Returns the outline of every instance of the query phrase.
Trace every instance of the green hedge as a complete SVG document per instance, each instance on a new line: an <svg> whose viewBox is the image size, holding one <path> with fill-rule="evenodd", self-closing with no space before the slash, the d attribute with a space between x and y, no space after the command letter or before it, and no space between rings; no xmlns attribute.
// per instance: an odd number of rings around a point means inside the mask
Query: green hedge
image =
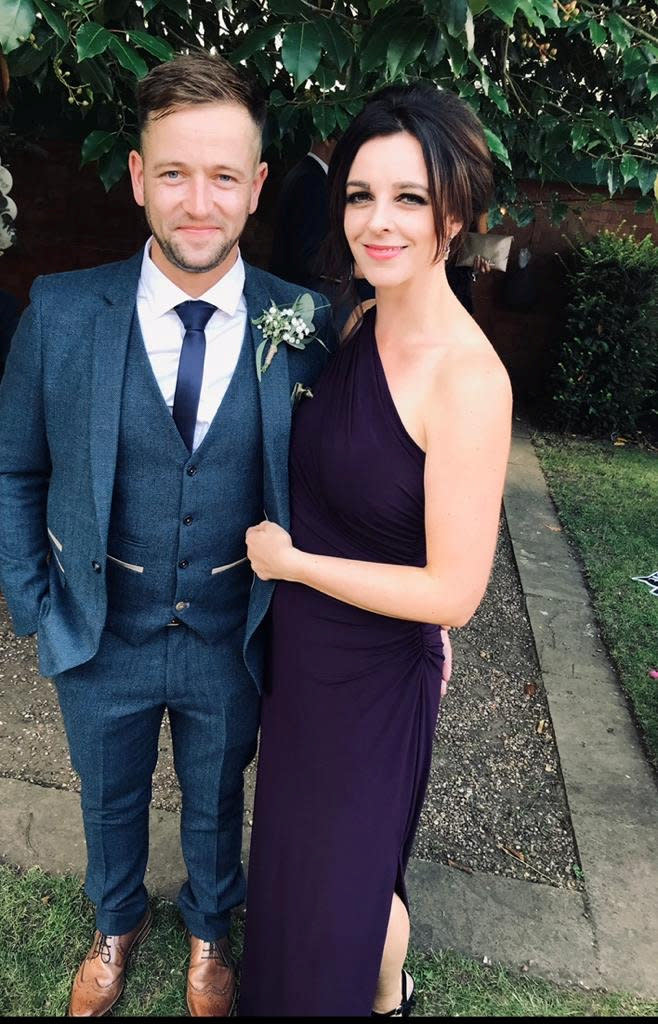
<svg viewBox="0 0 658 1024"><path fill-rule="evenodd" d="M566 324L559 346L551 387L553 407L562 429L595 434L633 432L641 429L655 431L657 424L656 407L658 403L658 249L649 236L639 242L632 236L605 231L578 246L568 267L567 284L570 295L566 310Z"/></svg>

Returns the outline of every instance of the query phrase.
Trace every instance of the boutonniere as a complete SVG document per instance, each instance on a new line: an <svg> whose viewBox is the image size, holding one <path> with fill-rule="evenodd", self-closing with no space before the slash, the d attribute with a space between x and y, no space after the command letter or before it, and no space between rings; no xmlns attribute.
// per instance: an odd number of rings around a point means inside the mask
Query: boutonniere
<svg viewBox="0 0 658 1024"><path fill-rule="evenodd" d="M291 393L291 403L293 407L303 398L312 398L313 394L312 390L301 382L296 382Z"/></svg>
<svg viewBox="0 0 658 1024"><path fill-rule="evenodd" d="M298 350L302 350L313 341L317 341L325 348L327 348L315 332L313 318L317 308L312 297L308 292L296 297L293 306L282 308L273 303L257 318L252 318L253 325L260 328L263 338L256 351L256 365L259 382L274 357L280 344L285 343Z"/></svg>

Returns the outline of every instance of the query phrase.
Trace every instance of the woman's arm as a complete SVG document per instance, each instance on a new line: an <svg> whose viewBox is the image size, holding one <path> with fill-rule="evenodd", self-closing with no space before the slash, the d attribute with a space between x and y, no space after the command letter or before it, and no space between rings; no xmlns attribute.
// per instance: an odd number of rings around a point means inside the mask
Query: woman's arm
<svg viewBox="0 0 658 1024"><path fill-rule="evenodd" d="M428 416L425 480L427 563L423 568L351 560L299 551L293 547L289 535L274 523L263 523L247 531L248 555L260 579L281 579L302 583L337 599L378 614L447 626L463 626L474 613L486 588L495 549L510 433L511 393L506 373L495 356L468 357L452 370Z"/></svg>

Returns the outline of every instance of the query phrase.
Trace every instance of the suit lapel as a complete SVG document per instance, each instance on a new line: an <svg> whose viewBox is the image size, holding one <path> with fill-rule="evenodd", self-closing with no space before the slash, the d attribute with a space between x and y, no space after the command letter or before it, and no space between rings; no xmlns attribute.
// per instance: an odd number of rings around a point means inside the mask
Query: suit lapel
<svg viewBox="0 0 658 1024"><path fill-rule="evenodd" d="M281 344L259 384L263 444L265 515L289 530L288 475L287 471L291 418L291 404L287 345ZM248 329L251 333L254 355L263 338L261 330L251 323L252 318L258 318L275 299L263 287L257 270L245 264L245 285L244 290L247 307Z"/></svg>
<svg viewBox="0 0 658 1024"><path fill-rule="evenodd" d="M93 354L90 435L90 455L93 490L101 536L105 535L109 521L116 463L119 423L126 354L135 307L142 256L142 250L132 258L108 271L108 283L101 300L102 306L95 319Z"/></svg>

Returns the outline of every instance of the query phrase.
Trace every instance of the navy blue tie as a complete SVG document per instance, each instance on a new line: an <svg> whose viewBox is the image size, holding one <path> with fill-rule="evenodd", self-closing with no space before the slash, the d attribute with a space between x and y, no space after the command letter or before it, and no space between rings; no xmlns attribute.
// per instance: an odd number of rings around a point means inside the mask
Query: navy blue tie
<svg viewBox="0 0 658 1024"><path fill-rule="evenodd" d="M202 382L206 343L205 328L216 309L214 305L201 300L190 300L181 303L174 307L185 328L185 333L179 363L173 410L173 419L188 450L192 452Z"/></svg>

